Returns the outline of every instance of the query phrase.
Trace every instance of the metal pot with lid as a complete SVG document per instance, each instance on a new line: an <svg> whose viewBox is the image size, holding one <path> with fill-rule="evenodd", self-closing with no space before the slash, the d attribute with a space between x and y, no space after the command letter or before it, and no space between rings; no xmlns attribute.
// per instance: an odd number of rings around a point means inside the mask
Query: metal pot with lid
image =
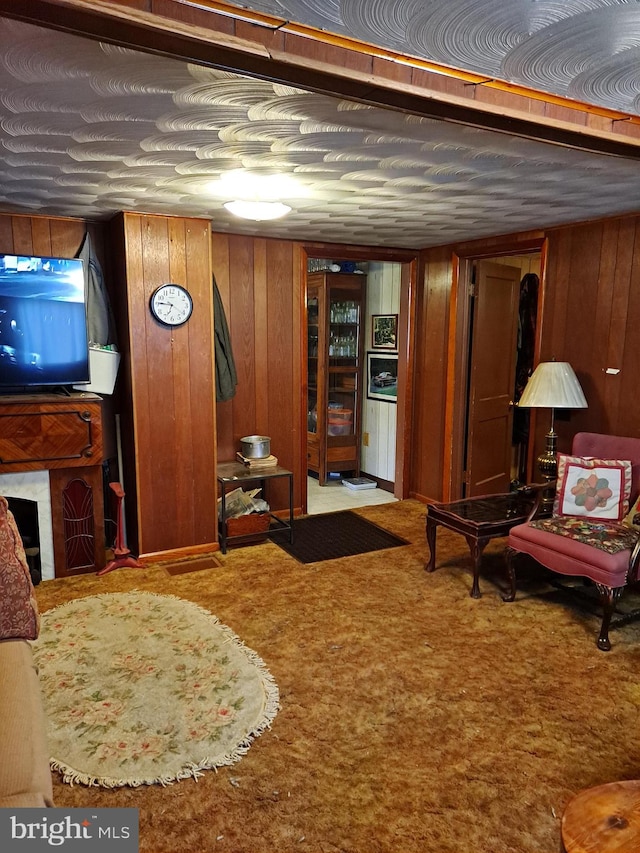
<svg viewBox="0 0 640 853"><path fill-rule="evenodd" d="M259 435L251 435L240 438L241 448L241 452L244 457L250 459L259 459L269 457L271 453L270 448L270 437Z"/></svg>

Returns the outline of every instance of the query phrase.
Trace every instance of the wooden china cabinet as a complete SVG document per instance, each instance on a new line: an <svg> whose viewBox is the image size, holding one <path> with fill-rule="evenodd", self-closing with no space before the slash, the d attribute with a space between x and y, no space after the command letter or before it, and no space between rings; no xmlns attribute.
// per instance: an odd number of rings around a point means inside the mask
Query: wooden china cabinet
<svg viewBox="0 0 640 853"><path fill-rule="evenodd" d="M324 485L330 473L338 472L358 476L360 472L361 419L364 346L363 324L366 284L366 276L362 274L319 272L307 275L307 332L308 400L307 464L309 470L318 474L319 485Z"/></svg>

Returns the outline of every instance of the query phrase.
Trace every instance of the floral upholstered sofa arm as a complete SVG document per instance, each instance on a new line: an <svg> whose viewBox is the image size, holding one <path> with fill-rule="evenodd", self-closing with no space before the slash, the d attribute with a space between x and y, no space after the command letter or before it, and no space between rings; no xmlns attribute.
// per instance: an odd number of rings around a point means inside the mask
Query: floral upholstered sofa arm
<svg viewBox="0 0 640 853"><path fill-rule="evenodd" d="M53 806L52 783L46 735L46 725L38 678L33 659L30 641L37 638L39 627L39 614L21 539L6 499L0 495L0 808Z"/></svg>

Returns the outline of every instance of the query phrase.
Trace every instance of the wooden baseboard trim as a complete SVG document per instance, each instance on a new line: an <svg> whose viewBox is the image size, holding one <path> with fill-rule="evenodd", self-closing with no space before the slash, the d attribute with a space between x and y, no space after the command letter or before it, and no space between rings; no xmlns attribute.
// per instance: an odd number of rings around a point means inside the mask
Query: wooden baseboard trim
<svg viewBox="0 0 640 853"><path fill-rule="evenodd" d="M199 556L202 556L217 552L221 549L218 542L201 545L155 552L151 552L139 555L138 559L145 565L161 562L167 562L172 561L176 562Z"/></svg>

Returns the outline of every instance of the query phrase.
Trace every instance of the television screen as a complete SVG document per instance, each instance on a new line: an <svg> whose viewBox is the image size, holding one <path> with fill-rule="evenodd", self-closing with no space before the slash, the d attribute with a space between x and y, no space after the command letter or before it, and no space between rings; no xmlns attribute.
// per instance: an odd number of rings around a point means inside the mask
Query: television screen
<svg viewBox="0 0 640 853"><path fill-rule="evenodd" d="M89 359L85 302L85 288L83 263L80 259L22 256L3 254L0 258L0 389L9 389L37 386L66 385L89 382Z"/></svg>

